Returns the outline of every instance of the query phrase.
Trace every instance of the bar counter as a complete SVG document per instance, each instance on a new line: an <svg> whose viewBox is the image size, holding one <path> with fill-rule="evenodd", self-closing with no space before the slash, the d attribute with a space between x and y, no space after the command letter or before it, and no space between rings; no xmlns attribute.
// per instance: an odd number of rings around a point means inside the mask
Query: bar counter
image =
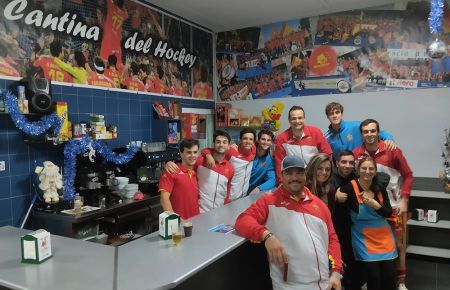
<svg viewBox="0 0 450 290"><path fill-rule="evenodd" d="M240 199L225 206L192 218L193 232L192 237L184 238L179 245L174 246L171 240L163 240L156 232L133 241L117 248L52 235L52 258L39 265L20 264L20 236L28 232L11 227L0 227L0 285L15 289L148 289L211 289L211 283L217 283L215 289L231 289L229 284L243 285L242 281L234 281L240 279L235 272L250 276L258 266L267 264L266 259L261 253L266 253L260 245L257 253L252 254L259 257L255 260L244 257L258 247L251 245L243 238L232 233L224 234L207 231L220 224L233 224L239 214L259 197L254 195ZM261 282L265 278L257 277ZM269 273L264 270L264 276ZM217 281L218 276L222 281Z"/></svg>
<svg viewBox="0 0 450 290"><path fill-rule="evenodd" d="M113 289L114 257L115 248L112 247L55 235L51 235L52 253L53 257L46 261L40 264L25 264L21 263L21 248L20 237L31 231L23 230L9 226L0 227L0 289L30 289L34 290L67 289L99 289L109 290Z"/></svg>

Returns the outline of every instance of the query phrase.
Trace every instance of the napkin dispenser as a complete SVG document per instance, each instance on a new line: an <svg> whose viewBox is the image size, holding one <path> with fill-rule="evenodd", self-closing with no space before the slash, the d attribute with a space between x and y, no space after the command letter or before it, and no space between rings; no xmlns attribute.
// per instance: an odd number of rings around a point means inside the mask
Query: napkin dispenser
<svg viewBox="0 0 450 290"><path fill-rule="evenodd" d="M39 264L43 262L52 257L51 246L51 242L50 233L42 229L35 231L21 237L21 243L22 263L26 263Z"/></svg>
<svg viewBox="0 0 450 290"><path fill-rule="evenodd" d="M160 236L164 239L171 239L173 230L178 230L178 229L180 222L180 217L178 214L171 212L165 211L159 215L159 236Z"/></svg>

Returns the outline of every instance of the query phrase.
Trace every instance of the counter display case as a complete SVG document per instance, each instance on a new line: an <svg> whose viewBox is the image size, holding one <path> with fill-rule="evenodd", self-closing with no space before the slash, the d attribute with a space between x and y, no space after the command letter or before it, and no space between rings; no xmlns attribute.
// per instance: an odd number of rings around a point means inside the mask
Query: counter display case
<svg viewBox="0 0 450 290"><path fill-rule="evenodd" d="M414 188L411 194L409 202L409 209L412 210L416 208L427 210L433 209L438 211L438 223L427 222L426 217L424 221L419 221L411 219L407 222L409 231L408 236L408 242L407 253L410 254L438 258L450 259L450 245L448 242L450 238L450 194L445 192L443 187L441 187L442 181L438 179L430 178L416 178Z"/></svg>
<svg viewBox="0 0 450 290"><path fill-rule="evenodd" d="M159 196L154 196L144 195L144 200L139 200L125 199L122 204L109 205L104 208L75 215L61 213L49 212L37 209L33 209L31 215L33 229L45 229L51 233L57 235L79 239L90 239L95 237L102 233L109 235L108 243L112 245L119 245L131 239L119 239L120 235L127 233L133 233L131 238L136 238L148 234L157 229L159 213L162 211L159 201Z"/></svg>

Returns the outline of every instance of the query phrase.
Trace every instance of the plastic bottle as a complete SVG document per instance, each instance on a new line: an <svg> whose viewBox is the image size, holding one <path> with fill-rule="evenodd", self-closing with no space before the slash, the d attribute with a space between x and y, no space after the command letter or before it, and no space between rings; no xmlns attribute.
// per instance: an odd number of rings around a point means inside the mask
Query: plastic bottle
<svg viewBox="0 0 450 290"><path fill-rule="evenodd" d="M107 198L103 197L100 199L99 206L101 208L105 208L106 206L106 199Z"/></svg>
<svg viewBox="0 0 450 290"><path fill-rule="evenodd" d="M25 99L25 87L23 86L19 86L17 87L18 93L18 104L20 112L24 113L24 109L23 104Z"/></svg>
<svg viewBox="0 0 450 290"><path fill-rule="evenodd" d="M81 210L82 205L83 207L83 203L79 194L80 193L76 193L75 195L74 202L74 211L76 212L80 212Z"/></svg>
<svg viewBox="0 0 450 290"><path fill-rule="evenodd" d="M4 100L2 95L0 98L0 112L4 112L6 111L5 106Z"/></svg>

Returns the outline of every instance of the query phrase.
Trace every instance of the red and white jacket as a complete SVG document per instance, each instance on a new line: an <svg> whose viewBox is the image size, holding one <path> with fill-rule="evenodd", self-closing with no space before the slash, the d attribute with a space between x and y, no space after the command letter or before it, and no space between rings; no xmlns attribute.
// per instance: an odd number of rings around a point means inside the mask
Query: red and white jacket
<svg viewBox="0 0 450 290"><path fill-rule="evenodd" d="M379 143L378 149L373 157L377 164L377 169L379 172L383 172L389 175L390 179L387 190L391 205L393 209L398 208L401 196L409 197L413 182L413 173L408 163L401 150L398 148L391 151L386 150L386 147L384 142L380 140ZM359 160L366 156L370 156L369 152L366 149L365 144L353 150L356 160Z"/></svg>
<svg viewBox="0 0 450 290"><path fill-rule="evenodd" d="M274 289L327 289L330 272L342 272L340 245L332 223L331 215L326 205L317 197L312 194L306 187L304 188L305 198L298 201L281 185L277 190L272 193L266 194L261 197L238 217L235 226L238 233L248 239L255 241L261 241L263 232L269 229L281 243L289 259L287 281L283 282L283 267L270 263L270 273ZM332 269L329 268L329 256L334 263Z"/></svg>
<svg viewBox="0 0 450 290"><path fill-rule="evenodd" d="M231 147L226 153L225 159L227 159L232 165L234 169L234 175L231 182L231 187L229 199L230 202L243 197L247 195L253 162L256 154L256 146L253 146L252 149L247 151L238 146L238 151ZM211 154L213 149L207 148L202 150L202 156L206 156L206 154Z"/></svg>
<svg viewBox="0 0 450 290"><path fill-rule="evenodd" d="M221 206L225 204L229 203L229 198L231 186L231 181L235 171L230 162L225 159L220 163L216 162L214 168L210 169L204 164L205 158L201 155L197 160L197 174L199 189L199 205L201 213L210 211L210 210Z"/></svg>
<svg viewBox="0 0 450 290"><path fill-rule="evenodd" d="M331 156L332 154L332 150L320 129L313 126L308 126L304 125L303 134L300 139L295 138L291 128L287 129L276 137L275 142L275 150L274 154L277 183L281 185L281 162L285 156L296 155L303 159L306 165L314 155L318 153L325 153Z"/></svg>

